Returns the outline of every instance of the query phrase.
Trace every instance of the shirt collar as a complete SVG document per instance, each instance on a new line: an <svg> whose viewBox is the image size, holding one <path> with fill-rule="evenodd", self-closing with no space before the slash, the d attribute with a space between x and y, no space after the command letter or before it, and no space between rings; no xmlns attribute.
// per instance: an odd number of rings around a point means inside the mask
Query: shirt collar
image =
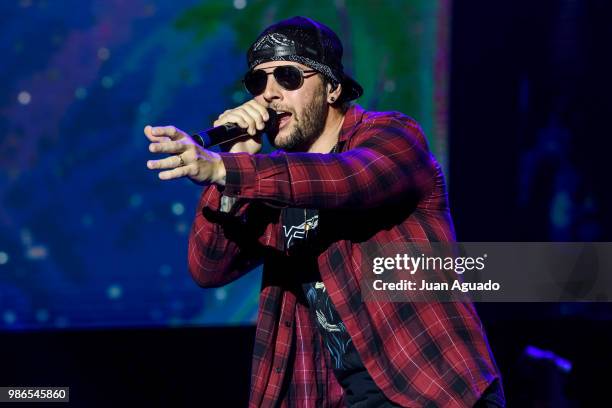
<svg viewBox="0 0 612 408"><path fill-rule="evenodd" d="M344 121L341 129L338 141L340 151L343 151L343 147L347 140L354 134L362 120L365 110L359 105L356 104L351 106L345 115Z"/></svg>

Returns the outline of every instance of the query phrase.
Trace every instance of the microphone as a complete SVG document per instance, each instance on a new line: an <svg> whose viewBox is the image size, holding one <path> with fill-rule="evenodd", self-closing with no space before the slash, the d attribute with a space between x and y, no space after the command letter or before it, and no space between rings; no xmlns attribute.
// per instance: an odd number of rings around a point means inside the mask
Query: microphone
<svg viewBox="0 0 612 408"><path fill-rule="evenodd" d="M214 127L192 134L191 136L194 141L203 148L207 148L230 142L234 140L245 136L249 136L247 130L234 123L226 123L226 124ZM266 108L270 118L265 123L264 132L268 132L273 131L278 128L278 124L276 111L269 108Z"/></svg>

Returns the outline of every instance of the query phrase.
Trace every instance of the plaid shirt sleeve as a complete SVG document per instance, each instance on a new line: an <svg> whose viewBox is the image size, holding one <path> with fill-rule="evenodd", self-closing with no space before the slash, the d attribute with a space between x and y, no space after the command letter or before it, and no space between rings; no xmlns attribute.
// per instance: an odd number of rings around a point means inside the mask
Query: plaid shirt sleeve
<svg viewBox="0 0 612 408"><path fill-rule="evenodd" d="M279 244L277 225L279 221L275 214L276 210L259 204L247 203L240 206L234 206L240 210L228 213L220 212L221 192L217 186L212 185L205 188L200 199L190 233L188 248L188 267L193 278L201 287L215 287L222 286L240 277L261 263L261 248L266 247L276 248Z"/></svg>
<svg viewBox="0 0 612 408"><path fill-rule="evenodd" d="M417 199L426 195L432 185L431 181L435 175L435 166L418 128L400 120L389 119L384 121L373 121L355 137L354 147L347 151L337 154L289 153L278 151L271 154L250 155L245 153L221 153L226 170L225 194L241 198L270 200L289 206L315 208L369 208L403 198L409 193Z"/></svg>

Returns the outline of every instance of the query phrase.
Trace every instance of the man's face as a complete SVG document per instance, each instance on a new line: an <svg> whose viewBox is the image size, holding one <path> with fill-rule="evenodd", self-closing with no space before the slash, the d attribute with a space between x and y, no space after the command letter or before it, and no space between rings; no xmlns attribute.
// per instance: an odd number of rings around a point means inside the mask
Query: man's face
<svg viewBox="0 0 612 408"><path fill-rule="evenodd" d="M257 102L274 110L285 112L279 115L279 128L277 134L270 134L271 142L275 147L288 151L306 151L311 144L320 136L325 126L328 110L325 88L321 76L317 74L307 73L304 78L302 86L295 90L286 90L277 83L273 76L269 74L266 87L263 93L255 97ZM287 61L272 61L257 65L254 69L262 69L267 72L272 72L273 68L279 66L293 65L307 71L312 69L299 63Z"/></svg>

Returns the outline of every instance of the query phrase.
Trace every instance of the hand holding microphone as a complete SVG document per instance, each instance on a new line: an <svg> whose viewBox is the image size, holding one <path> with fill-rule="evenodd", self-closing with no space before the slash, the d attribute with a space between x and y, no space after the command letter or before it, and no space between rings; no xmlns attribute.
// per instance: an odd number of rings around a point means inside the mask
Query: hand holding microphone
<svg viewBox="0 0 612 408"><path fill-rule="evenodd" d="M254 99L238 107L224 112L214 123L213 128L197 133L190 137L187 133L173 126L145 127L144 132L150 142L149 150L154 153L167 153L172 155L160 160L151 160L147 161L147 167L152 170L159 169L166 170L159 173L159 179L166 180L187 177L197 184L217 183L221 185L225 185L225 167L220 155L207 149L212 146L234 142L229 151L230 153L243 152L254 154L260 151L262 146L261 137L261 131L271 131L277 126L276 112L259 104Z"/></svg>
<svg viewBox="0 0 612 408"><path fill-rule="evenodd" d="M269 108L265 108L253 99L238 107L223 112L213 124L214 127L194 134L192 137L196 143L205 148L222 144L233 143L229 149L230 153L241 152L246 152L252 154L258 153L262 148L261 132L268 132L274 130L278 125L276 118L276 112Z"/></svg>

